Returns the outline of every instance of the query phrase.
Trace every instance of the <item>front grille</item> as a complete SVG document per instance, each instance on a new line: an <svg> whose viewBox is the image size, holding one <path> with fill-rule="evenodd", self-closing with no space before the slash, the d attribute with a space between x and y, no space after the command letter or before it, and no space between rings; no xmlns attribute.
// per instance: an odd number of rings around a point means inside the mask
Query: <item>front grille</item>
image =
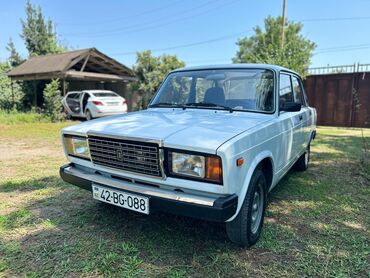
<svg viewBox="0 0 370 278"><path fill-rule="evenodd" d="M158 144L125 140L104 137L96 136L89 136L88 139L91 158L93 163L99 165L148 175L160 177L162 175L160 165Z"/></svg>

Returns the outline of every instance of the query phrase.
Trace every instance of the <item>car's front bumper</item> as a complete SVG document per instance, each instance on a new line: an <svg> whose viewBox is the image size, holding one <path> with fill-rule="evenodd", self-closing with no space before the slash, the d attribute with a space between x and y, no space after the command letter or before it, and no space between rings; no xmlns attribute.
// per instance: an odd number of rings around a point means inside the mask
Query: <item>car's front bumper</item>
<svg viewBox="0 0 370 278"><path fill-rule="evenodd" d="M141 185L91 172L77 167L71 163L65 165L60 168L60 175L64 181L80 187L87 190L92 191L92 184L98 184L128 192L148 197L149 201L150 211L163 211L212 221L223 222L232 217L236 213L238 199L237 195L233 194L215 198L195 195L182 192L166 190L148 185Z"/></svg>

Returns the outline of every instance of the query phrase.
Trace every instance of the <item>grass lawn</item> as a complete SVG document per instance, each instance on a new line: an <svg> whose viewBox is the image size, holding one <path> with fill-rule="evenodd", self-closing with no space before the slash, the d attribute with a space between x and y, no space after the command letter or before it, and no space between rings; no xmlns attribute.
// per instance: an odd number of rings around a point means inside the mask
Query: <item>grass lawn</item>
<svg viewBox="0 0 370 278"><path fill-rule="evenodd" d="M66 162L60 144L60 129L69 123L56 124L48 123L0 125L0 277L58 277L62 276L113 277L239 277L247 276L258 277L300 277L305 276L328 277L370 277L370 169L360 165L362 140L360 129L319 128L317 137L312 146L312 162L308 171L303 173L291 171L271 194L262 236L257 245L250 249L239 248L228 242L224 225L166 214L143 215L103 204L93 200L90 193L61 181L58 174L59 166ZM366 141L370 142L370 130L365 130Z"/></svg>

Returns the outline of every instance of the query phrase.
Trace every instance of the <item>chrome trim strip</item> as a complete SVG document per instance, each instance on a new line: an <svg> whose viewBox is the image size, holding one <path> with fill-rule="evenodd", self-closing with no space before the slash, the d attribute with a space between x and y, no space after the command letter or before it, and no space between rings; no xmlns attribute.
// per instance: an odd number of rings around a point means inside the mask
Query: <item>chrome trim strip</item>
<svg viewBox="0 0 370 278"><path fill-rule="evenodd" d="M85 179L98 184L105 185L124 190L130 191L135 193L158 197L171 200L194 204L208 206L213 206L215 199L209 197L192 195L187 193L171 191L153 187L142 186L127 182L123 181L117 180L92 173L87 172L82 170L71 166L64 169L66 173L80 178Z"/></svg>
<svg viewBox="0 0 370 278"><path fill-rule="evenodd" d="M153 143L158 144L159 148L163 147L163 140L150 139L135 137L130 137L118 135L114 135L110 134L96 132L92 131L88 131L87 133L87 137L91 136L95 136L109 138L122 140L133 141L148 143Z"/></svg>

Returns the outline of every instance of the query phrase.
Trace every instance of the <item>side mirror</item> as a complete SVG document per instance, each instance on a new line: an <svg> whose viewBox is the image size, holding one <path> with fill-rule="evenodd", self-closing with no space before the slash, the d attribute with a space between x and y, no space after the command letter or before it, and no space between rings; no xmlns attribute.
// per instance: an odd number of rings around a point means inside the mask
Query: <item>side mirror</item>
<svg viewBox="0 0 370 278"><path fill-rule="evenodd" d="M284 103L280 108L280 111L295 112L297 112L301 110L301 105L300 103L292 102L288 102Z"/></svg>

